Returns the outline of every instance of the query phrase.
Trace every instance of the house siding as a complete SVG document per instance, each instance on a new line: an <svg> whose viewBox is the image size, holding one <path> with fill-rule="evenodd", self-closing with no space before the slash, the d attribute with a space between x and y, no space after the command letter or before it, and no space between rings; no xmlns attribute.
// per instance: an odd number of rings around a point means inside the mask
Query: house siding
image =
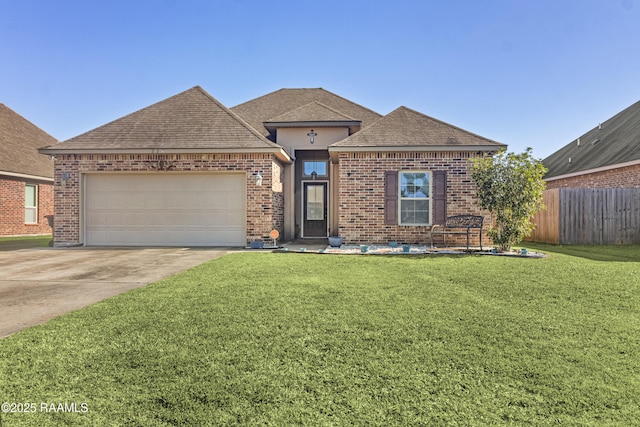
<svg viewBox="0 0 640 427"><path fill-rule="evenodd" d="M161 174L169 174L177 172L246 172L246 237L248 242L258 240L268 240L269 232L275 228L282 234L284 230L283 165L271 154L173 154L169 155L147 154L111 154L107 155L93 154L56 155L55 170L55 209L54 246L69 246L82 244L81 227L81 174L100 172L151 172ZM170 171L153 171L150 164L161 159L170 162L174 165ZM256 186L254 177L259 171L263 177L263 186ZM62 177L65 172L69 175L66 185L62 185Z"/></svg>
<svg viewBox="0 0 640 427"><path fill-rule="evenodd" d="M613 169L555 180L547 181L547 189L562 188L566 187L571 188L640 188L640 165L634 165Z"/></svg>
<svg viewBox="0 0 640 427"><path fill-rule="evenodd" d="M430 243L429 226L406 226L385 224L385 172L405 170L447 170L447 216L467 214L484 215L485 224L489 224L489 213L480 208L476 194L476 187L470 173L470 159L480 156L474 152L359 152L355 153L339 153L339 232L347 244L382 244L393 241L415 244ZM491 242L484 233L483 244ZM477 245L479 240L476 236L470 243ZM462 244L465 237L461 237L455 244Z"/></svg>
<svg viewBox="0 0 640 427"><path fill-rule="evenodd" d="M42 235L51 234L52 230L48 223L47 215L53 215L53 184L37 181L0 178L0 236L35 235ZM38 186L38 224L25 224L25 184L33 184Z"/></svg>

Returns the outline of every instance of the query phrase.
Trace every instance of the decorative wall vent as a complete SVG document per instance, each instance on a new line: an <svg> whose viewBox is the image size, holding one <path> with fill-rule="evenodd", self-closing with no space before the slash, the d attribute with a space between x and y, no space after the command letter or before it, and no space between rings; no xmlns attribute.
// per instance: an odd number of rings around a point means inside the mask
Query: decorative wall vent
<svg viewBox="0 0 640 427"><path fill-rule="evenodd" d="M175 168L177 162L174 160L167 160L163 155L157 159L148 161L149 167L151 169L161 171L166 171L171 170Z"/></svg>

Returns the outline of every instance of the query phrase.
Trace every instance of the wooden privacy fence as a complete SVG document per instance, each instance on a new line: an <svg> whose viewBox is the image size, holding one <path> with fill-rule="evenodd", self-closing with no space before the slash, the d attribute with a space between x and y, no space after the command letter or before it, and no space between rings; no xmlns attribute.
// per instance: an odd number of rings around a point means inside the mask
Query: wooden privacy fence
<svg viewBox="0 0 640 427"><path fill-rule="evenodd" d="M640 188L601 188L597 189L577 188L561 188L544 191L543 199L546 209L537 213L532 220L536 225L536 229L527 240L538 242L561 244L640 244Z"/></svg>

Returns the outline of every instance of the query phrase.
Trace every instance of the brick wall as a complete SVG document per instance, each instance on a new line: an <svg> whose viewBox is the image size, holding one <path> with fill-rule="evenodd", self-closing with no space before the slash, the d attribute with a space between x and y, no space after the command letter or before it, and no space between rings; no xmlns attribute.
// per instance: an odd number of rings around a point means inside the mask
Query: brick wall
<svg viewBox="0 0 640 427"><path fill-rule="evenodd" d="M469 159L476 156L476 152L404 152L390 153L339 153L339 233L347 244L359 244L363 243L382 244L391 241L419 244L429 243L428 226L384 225L384 171L399 171L422 170L426 171L447 170L447 216L466 214L484 215L487 226L489 221L489 213L480 209L477 201L476 188L469 171ZM485 232L482 243L489 246L490 241ZM477 244L478 239L474 239L471 244ZM462 238L455 243L463 243Z"/></svg>
<svg viewBox="0 0 640 427"><path fill-rule="evenodd" d="M566 187L571 188L640 188L640 165L619 168L562 179L549 181L547 183L547 189L560 188Z"/></svg>
<svg viewBox="0 0 640 427"><path fill-rule="evenodd" d="M81 244L80 221L80 177L82 173L93 172L138 172L153 171L150 164L162 159L172 163L174 167L169 171L155 171L155 173L190 172L226 172L241 171L246 172L247 206L246 230L248 242L256 240L267 240L269 233L274 227L283 233L284 215L282 192L283 171L279 162L272 154L186 154L164 155L151 154L111 155L85 154L81 155L57 155L55 162L55 209L54 242L55 246L65 246ZM254 177L259 171L263 177L263 186L256 186ZM62 177L65 172L69 176L66 184L62 186Z"/></svg>
<svg viewBox="0 0 640 427"><path fill-rule="evenodd" d="M32 235L51 234L52 230L48 223L46 216L53 214L53 185L48 183L17 179L0 178L0 235L4 236L17 235ZM25 224L25 184L34 184L38 186L38 224Z"/></svg>

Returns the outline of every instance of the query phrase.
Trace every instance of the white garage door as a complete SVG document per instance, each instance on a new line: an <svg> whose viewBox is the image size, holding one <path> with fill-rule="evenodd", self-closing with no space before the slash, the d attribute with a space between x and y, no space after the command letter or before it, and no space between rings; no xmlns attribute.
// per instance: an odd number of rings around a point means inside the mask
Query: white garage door
<svg viewBox="0 0 640 427"><path fill-rule="evenodd" d="M245 244L245 174L189 174L155 173L151 174L85 174L84 191L84 217L85 245L126 246L241 246Z"/></svg>

